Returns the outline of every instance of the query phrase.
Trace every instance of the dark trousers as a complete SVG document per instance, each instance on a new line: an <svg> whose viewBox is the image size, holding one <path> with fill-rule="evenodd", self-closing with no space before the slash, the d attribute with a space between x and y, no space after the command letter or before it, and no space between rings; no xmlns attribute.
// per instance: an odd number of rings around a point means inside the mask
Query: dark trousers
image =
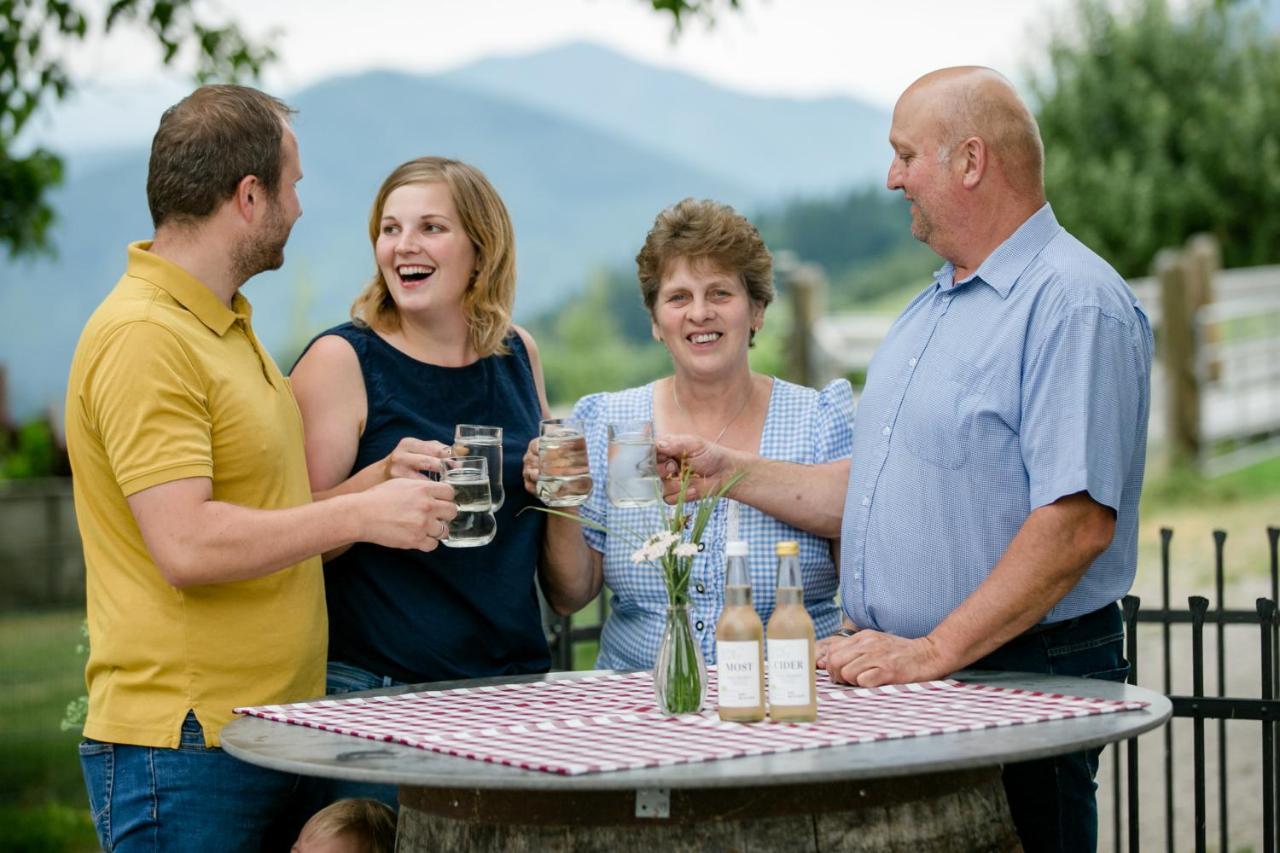
<svg viewBox="0 0 1280 853"><path fill-rule="evenodd" d="M1096 775L1101 748L1004 766L1003 783L1016 828L1026 853L1096 851L1097 841ZM1091 678L1123 682L1130 668L1123 656L1123 621L1118 605L1113 603L1097 611L1043 628L1038 626L973 664L969 668L1008 671L1020 671Z"/></svg>
<svg viewBox="0 0 1280 853"><path fill-rule="evenodd" d="M310 817L321 809L341 799L352 798L369 798L382 802L398 812L398 789L397 785L302 776L297 790L289 802L286 817L295 836ZM381 676L350 664L332 661L327 665L326 696L332 696L345 693L402 685L387 676Z"/></svg>

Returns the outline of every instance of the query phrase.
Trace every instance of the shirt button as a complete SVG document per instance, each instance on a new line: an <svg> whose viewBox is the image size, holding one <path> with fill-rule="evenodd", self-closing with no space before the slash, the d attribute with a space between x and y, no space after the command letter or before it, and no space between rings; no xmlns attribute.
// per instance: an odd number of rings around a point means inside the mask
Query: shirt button
<svg viewBox="0 0 1280 853"><path fill-rule="evenodd" d="M702 631L705 626L703 620L698 620L695 625L695 626L698 631Z"/></svg>
<svg viewBox="0 0 1280 853"><path fill-rule="evenodd" d="M867 507L870 503L870 497L865 495L862 499L862 505Z"/></svg>
<svg viewBox="0 0 1280 853"><path fill-rule="evenodd" d="M913 367L917 364L918 360L917 358L913 357L908 362L909 366Z"/></svg>
<svg viewBox="0 0 1280 853"><path fill-rule="evenodd" d="M882 428L882 434L885 436L889 436L891 433L891 429L888 425Z"/></svg>
<svg viewBox="0 0 1280 853"><path fill-rule="evenodd" d="M704 593L705 589L703 584L698 583L695 588L698 593Z"/></svg>
<svg viewBox="0 0 1280 853"><path fill-rule="evenodd" d="M860 570L854 572L854 577L855 579L859 579L861 578L861 574Z"/></svg>

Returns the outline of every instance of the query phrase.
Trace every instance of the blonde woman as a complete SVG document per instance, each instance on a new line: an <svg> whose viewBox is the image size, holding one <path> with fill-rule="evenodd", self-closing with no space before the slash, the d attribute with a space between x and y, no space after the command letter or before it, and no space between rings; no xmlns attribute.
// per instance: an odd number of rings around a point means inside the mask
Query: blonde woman
<svg viewBox="0 0 1280 853"><path fill-rule="evenodd" d="M508 213L498 193L478 169L458 161L426 156L401 165L381 184L370 215L369 232L376 263L372 280L354 302L351 320L315 338L294 368L291 381L304 419L307 459L313 492L319 495L363 489L392 477L422 478L448 450L458 423L503 427L505 501L497 513L497 538L480 550L437 549L428 554L361 545L329 558L325 568L329 623L329 692L339 692L408 683L547 671L550 663L534 585L548 521L542 513L518 513L534 501L521 487L521 457L547 411L542 373L534 340L510 320L515 288L514 236ZM555 602L561 585L552 573L542 578L549 598Z"/></svg>

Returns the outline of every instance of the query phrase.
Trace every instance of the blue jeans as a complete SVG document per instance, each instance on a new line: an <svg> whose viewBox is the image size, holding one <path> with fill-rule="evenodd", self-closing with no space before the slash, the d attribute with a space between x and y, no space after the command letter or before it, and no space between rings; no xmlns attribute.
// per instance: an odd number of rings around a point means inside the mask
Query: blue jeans
<svg viewBox="0 0 1280 853"><path fill-rule="evenodd" d="M176 749L114 744L87 739L78 746L93 819L100 844L106 851L257 851L291 844L293 835L286 840L271 834L298 782L298 777L241 762L220 749L205 747L202 729L194 714L189 712L182 728L180 746Z"/></svg>
<svg viewBox="0 0 1280 853"><path fill-rule="evenodd" d="M1004 766L1003 782L1016 829L1027 853L1042 851L1094 851L1097 845L1096 775L1101 748ZM1074 619L1035 628L971 665L972 669L1033 672L1123 682L1130 667L1123 656L1123 619L1116 603Z"/></svg>

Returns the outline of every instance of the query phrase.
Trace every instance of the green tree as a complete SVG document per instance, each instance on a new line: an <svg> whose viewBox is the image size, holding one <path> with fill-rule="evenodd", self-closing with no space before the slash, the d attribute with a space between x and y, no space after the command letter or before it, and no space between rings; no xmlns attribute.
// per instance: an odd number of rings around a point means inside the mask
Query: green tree
<svg viewBox="0 0 1280 853"><path fill-rule="evenodd" d="M650 338L644 343L622 334L615 294L608 275L602 272L594 275L584 292L569 304L543 318L537 328L540 352L550 404L558 407L570 405L586 394L602 391L613 391L645 383L668 372L671 366L665 350ZM632 289L631 298L638 302L638 297Z"/></svg>
<svg viewBox="0 0 1280 853"><path fill-rule="evenodd" d="M708 26L714 25L718 12L718 6L733 10L740 9L740 0L647 0L656 12L669 13L672 17L673 26L672 37L677 39L682 30L684 22L690 18L701 18Z"/></svg>
<svg viewBox="0 0 1280 853"><path fill-rule="evenodd" d="M1049 47L1050 72L1032 82L1046 151L1046 189L1058 216L1064 225L1128 276L1145 274L1158 249L1178 245L1195 232L1211 232L1220 239L1228 267L1280 261L1280 41L1259 24L1256 10L1240 3L1199 0L1174 12L1165 0L1133 0L1118 10L1102 0L1083 0L1074 25L1052 36Z"/></svg>
<svg viewBox="0 0 1280 853"><path fill-rule="evenodd" d="M66 98L75 87L64 64L68 53L96 29L108 34L123 23L149 30L161 48L163 61L169 65L185 51L194 53L197 81L256 79L264 65L276 58L271 48L250 42L234 24L216 25L196 15L194 0L113 0L99 23L86 13L88 0L0 0L0 241L12 256L50 249L47 232L55 217L46 194L62 181L63 163L56 153L40 146L24 154L15 151L15 141L33 115L50 102Z"/></svg>
<svg viewBox="0 0 1280 853"><path fill-rule="evenodd" d="M52 428L46 420L33 420L23 425L11 435L0 428L0 480L46 477L54 475L57 461L57 450Z"/></svg>

